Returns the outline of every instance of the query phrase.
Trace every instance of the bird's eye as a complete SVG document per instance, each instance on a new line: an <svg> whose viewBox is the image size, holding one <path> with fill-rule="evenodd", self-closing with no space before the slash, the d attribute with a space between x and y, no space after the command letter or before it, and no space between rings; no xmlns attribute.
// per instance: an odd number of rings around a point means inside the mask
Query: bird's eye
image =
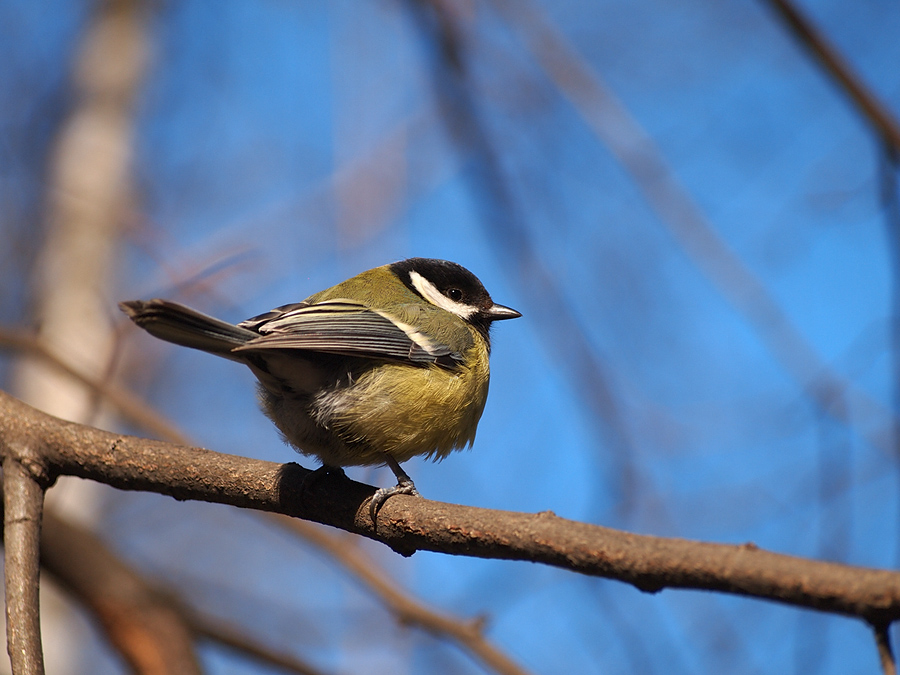
<svg viewBox="0 0 900 675"><path fill-rule="evenodd" d="M461 290L457 288L451 288L446 291L446 296L450 299L456 302L460 302L463 298L463 294Z"/></svg>

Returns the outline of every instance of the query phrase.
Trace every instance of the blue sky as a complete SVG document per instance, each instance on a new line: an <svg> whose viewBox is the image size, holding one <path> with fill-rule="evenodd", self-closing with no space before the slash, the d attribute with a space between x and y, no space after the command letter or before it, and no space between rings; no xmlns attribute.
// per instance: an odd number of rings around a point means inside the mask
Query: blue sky
<svg viewBox="0 0 900 675"><path fill-rule="evenodd" d="M893 569L898 563L898 459L869 441L895 410L890 307L898 286L883 203L881 150L871 128L763 2L563 2L534 5L583 66L615 95L704 221L824 367L878 407L874 415L852 407L847 421L836 421L816 403L765 315L754 316L721 284L735 269L709 274L710 263L672 234L672 213L650 206L643 187L529 52L522 27L489 2L456 5L470 97L516 217L503 212L485 179L484 156L456 141L441 113L432 44L404 2L187 1L156 5L148 25L153 55L135 109L134 214L121 236L121 268L107 301L165 295L235 321L318 291L364 269L409 256L451 258L477 273L497 301L520 309L524 318L496 325L490 397L474 448L435 464L414 460L405 466L424 495L434 499L509 510L540 511L643 533L758 545L776 551ZM417 553L410 561L363 542L396 580L447 612L489 616L489 636L532 672L735 672L872 673L878 666L872 640L863 624L745 599L678 590L647 596L627 586L533 565ZM315 553L220 507L111 493L104 533L141 570L183 584L190 599L225 616L244 618L262 634L334 672L480 672L456 649L395 626L375 602ZM8 206L0 227L22 240L40 217L49 146L72 103L66 80L88 12L81 4L10 2L0 9L0 97L0 195ZM154 363L153 374L131 384L204 447L276 461L297 460L256 408L250 373L206 355L149 344L144 335L126 335ZM887 0L824 1L799 4L892 114L900 116L900 6ZM4 324L23 325L26 315L28 257L6 256L0 311ZM572 347L575 332L604 372L616 414L602 418L578 377L589 371ZM203 654L211 673L253 673L265 671L208 649ZM352 477L387 485L389 471L350 470ZM315 640L291 631L319 616ZM83 672L95 672L100 647L92 645ZM550 286L534 282L544 270Z"/></svg>

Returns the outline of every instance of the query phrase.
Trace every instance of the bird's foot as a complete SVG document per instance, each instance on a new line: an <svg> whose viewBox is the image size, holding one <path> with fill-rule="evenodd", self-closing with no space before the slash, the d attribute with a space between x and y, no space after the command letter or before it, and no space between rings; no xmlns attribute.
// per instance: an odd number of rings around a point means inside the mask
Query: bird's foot
<svg viewBox="0 0 900 675"><path fill-rule="evenodd" d="M403 477L398 477L398 484L389 488L380 488L374 494L370 503L370 515L374 521L380 508L387 499L395 495L401 494L413 496L421 496L417 490L412 480L404 473Z"/></svg>

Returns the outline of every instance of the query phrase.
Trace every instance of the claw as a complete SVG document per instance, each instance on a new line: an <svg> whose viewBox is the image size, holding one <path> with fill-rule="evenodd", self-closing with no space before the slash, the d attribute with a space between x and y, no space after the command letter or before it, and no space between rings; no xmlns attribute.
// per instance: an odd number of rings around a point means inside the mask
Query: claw
<svg viewBox="0 0 900 675"><path fill-rule="evenodd" d="M370 503L370 515L374 521L380 508L385 501L392 496L400 494L415 496L420 496L412 481L410 480L406 482L401 481L395 486L388 488L380 488L374 494Z"/></svg>
<svg viewBox="0 0 900 675"><path fill-rule="evenodd" d="M374 494L370 503L370 514L374 522L380 508L387 499L395 495L400 494L415 496L421 496L417 490L412 480L402 469L392 456L385 454L385 462L391 469L395 475L398 481L397 485L389 488L379 488Z"/></svg>

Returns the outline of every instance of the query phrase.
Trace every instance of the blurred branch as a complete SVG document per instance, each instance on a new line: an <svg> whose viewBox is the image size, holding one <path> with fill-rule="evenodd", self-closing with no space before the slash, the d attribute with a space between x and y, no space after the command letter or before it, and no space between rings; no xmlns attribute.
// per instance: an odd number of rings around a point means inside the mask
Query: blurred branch
<svg viewBox="0 0 900 675"><path fill-rule="evenodd" d="M39 550L44 488L48 482L40 462L35 460L36 449L32 444L36 439L19 439L14 449L6 445L9 439L0 438L0 451L3 455L4 539L4 564L7 622L7 646L13 675L43 675L44 667L40 623L39 598Z"/></svg>
<svg viewBox="0 0 900 675"><path fill-rule="evenodd" d="M300 675L322 675L321 671L292 655L277 652L255 640L251 639L246 633L222 622L199 614L195 612L187 611L186 616L195 634L241 655L245 657L249 657L267 665Z"/></svg>
<svg viewBox="0 0 900 675"><path fill-rule="evenodd" d="M483 636L484 622L479 619L468 621L440 613L426 606L393 584L383 570L379 570L374 560L367 556L358 548L313 524L302 520L271 515L270 520L280 527L288 529L325 552L370 589L396 616L400 623L415 626L439 638L445 637L455 641L488 669L506 675L526 675L528 673Z"/></svg>
<svg viewBox="0 0 900 675"><path fill-rule="evenodd" d="M186 437L173 426L167 419L139 397L128 390L104 378L94 377L71 365L60 356L48 349L36 335L23 331L0 326L0 351L7 349L22 351L45 361L51 368L56 369L75 380L95 394L104 397L106 403L111 405L127 420L158 436L177 443L188 444Z"/></svg>
<svg viewBox="0 0 900 675"><path fill-rule="evenodd" d="M498 252L497 259L513 273L524 295L530 298L530 307L538 316L537 324L544 333L545 342L554 356L565 355L558 362L580 394L579 398L593 412L589 420L602 422L601 429L608 442L607 450L617 464L610 473L618 480L616 500L620 508L627 513L637 496L633 457L637 455L631 433L621 414L619 398L603 358L573 311L571 304L533 245L522 213L506 179L497 150L483 124L474 98L464 50L465 34L459 24L458 7L443 0L410 0L409 6L429 44L438 45L433 59L435 88L447 130L464 151L474 157L475 178L472 188L486 212L483 219L489 239Z"/></svg>
<svg viewBox="0 0 900 675"><path fill-rule="evenodd" d="M192 499L280 513L337 527L382 542L405 556L423 550L478 557L539 562L590 575L620 580L650 593L669 588L714 590L861 618L876 625L900 619L900 573L810 560L764 551L751 544L737 546L637 535L559 518L550 513L523 514L440 503L414 497L396 496L383 505L376 523L368 515L368 502L376 489L333 473L304 482L312 472L295 464L277 464L112 433L56 419L0 392L0 453L18 461L24 447L38 447L42 455L31 461L49 476L70 475L100 481L120 489L152 491L182 500Z"/></svg>
<svg viewBox="0 0 900 675"><path fill-rule="evenodd" d="M889 633L889 624L873 624L874 635L881 665L884 675L897 675L896 661L894 656Z"/></svg>
<svg viewBox="0 0 900 675"><path fill-rule="evenodd" d="M131 166L134 117L132 105L145 71L149 51L146 27L147 11L152 5L141 0L104 0L94 5L93 14L81 39L72 75L73 106L56 139L46 197L45 236L32 280L36 322L44 351L65 355L82 370L98 376L109 363L114 348L108 304L105 299L117 261L116 248L120 228L132 196ZM66 418L87 421L97 412L97 398L79 382L61 376L58 369L47 371L44 362L37 362L22 358L15 372L16 389L23 398Z"/></svg>
<svg viewBox="0 0 900 675"><path fill-rule="evenodd" d="M47 571L56 577L64 588L92 613L103 629L103 633L137 675L199 675L201 669L193 647L193 635L174 599L159 591L115 555L89 530L61 518L48 509L44 519L44 534L41 547L41 561Z"/></svg>
<svg viewBox="0 0 900 675"><path fill-rule="evenodd" d="M261 267L259 251L244 243L240 244L215 242L214 233L200 239L195 245L193 250L185 249L170 241L150 242L146 227L136 242L147 256L151 258L161 274L161 278L153 280L144 291L135 292L135 296L174 296L185 297L212 296L218 302L230 307L235 304L229 294L221 292L231 278L242 272L248 272L255 277L259 276ZM169 259L173 252L177 252L178 260L172 263ZM158 253L157 249L164 250L165 254Z"/></svg>
<svg viewBox="0 0 900 675"><path fill-rule="evenodd" d="M115 345L108 304L105 300L118 260L117 251L118 235L132 198L131 161L133 152L134 102L148 62L149 43L146 18L153 4L142 0L102 0L91 4L90 14L76 49L70 77L71 107L55 136L43 201L42 244L31 277L32 312L38 335L30 348L23 349L13 371L16 391L34 404L69 419L96 421L101 410L100 388L86 386L82 372L100 381L114 354ZM59 654L71 630L62 614L44 616L49 642ZM92 502L82 483L75 483L68 492L69 506L88 511ZM103 623L106 630L128 630L127 611L115 621ZM138 661L143 673L173 672ZM67 571L84 570L81 559L66 560ZM136 650L146 645L141 634L128 633ZM55 521L48 507L43 526L52 530ZM10 621L10 639L18 627ZM11 340L23 346L22 334ZM52 355L66 355L66 364ZM35 577L33 594L39 593ZM196 668L179 672L200 672ZM16 505L7 501L7 510Z"/></svg>
<svg viewBox="0 0 900 675"><path fill-rule="evenodd" d="M291 655L279 654L251 639L245 634L191 610L172 593L149 581L117 556L93 532L56 514L53 509L45 509L40 544L40 562L44 570L53 575L65 590L91 611L103 628L105 636L135 672L144 675L188 674L202 672L193 650L194 637L201 637L267 664L301 675L322 675L319 671Z"/></svg>
<svg viewBox="0 0 900 675"><path fill-rule="evenodd" d="M813 401L832 417L852 427L873 446L890 455L894 454L892 436L893 413L879 402L841 378L822 359L752 271L718 234L688 193L679 183L652 139L622 103L531 1L493 0L493 4L519 34L537 62L563 95L568 99L587 125L629 172L662 223L713 284L754 326L782 367L798 381ZM842 393L847 405L835 405Z"/></svg>
<svg viewBox="0 0 900 675"><path fill-rule="evenodd" d="M876 131L884 144L890 148L893 154L900 154L900 126L889 111L862 82L843 57L790 0L765 0L782 18L795 36L812 54L820 63L825 71L848 96L861 114Z"/></svg>
<svg viewBox="0 0 900 675"><path fill-rule="evenodd" d="M839 52L798 8L789 0L765 0L778 13L798 40L817 60L825 72L849 98L860 114L877 133L883 148L883 155L880 169L882 201L884 208L888 246L893 266L892 303L892 345L894 401L900 400L900 343L900 196L898 196L896 171L900 157L900 126L889 110L877 98L862 81ZM898 458L897 444L900 440L900 423L895 416L891 424L891 439L895 462ZM896 464L896 471L900 479L900 464ZM900 549L897 556L900 560Z"/></svg>
<svg viewBox="0 0 900 675"><path fill-rule="evenodd" d="M900 154L891 151L890 147L885 144L880 167L881 187L881 196L888 247L891 257L892 270L891 303L892 307L891 326L893 386L893 395L895 407L900 408L900 346L900 190L898 190L898 165L900 165ZM900 430L900 420L895 419L893 431L895 446L895 478L900 485ZM900 561L900 537L896 543L895 560ZM900 511L895 521L900 523ZM896 506L900 510L900 501Z"/></svg>
<svg viewBox="0 0 900 675"><path fill-rule="evenodd" d="M262 662L299 675L321 675L319 671L292 656L276 653L254 641L245 634L199 614L188 607L171 592L148 580L116 555L91 531L57 515L49 508L45 513L41 550L41 562L45 570L54 576L69 593L90 610L104 629L104 634L134 671L141 674L188 674L202 672L192 646L196 637L202 637Z"/></svg>

